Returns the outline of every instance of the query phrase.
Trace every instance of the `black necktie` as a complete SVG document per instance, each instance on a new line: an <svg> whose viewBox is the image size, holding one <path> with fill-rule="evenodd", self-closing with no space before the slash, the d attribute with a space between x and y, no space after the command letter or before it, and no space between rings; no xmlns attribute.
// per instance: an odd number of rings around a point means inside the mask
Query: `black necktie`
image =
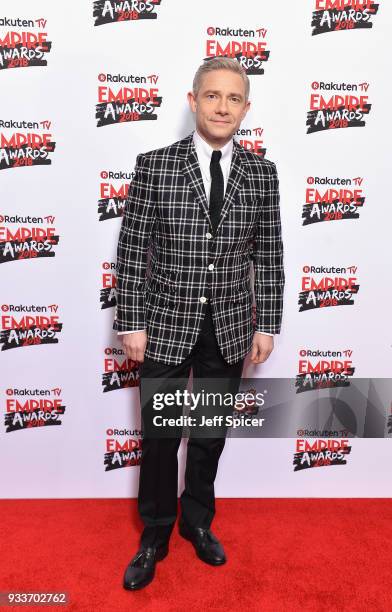
<svg viewBox="0 0 392 612"><path fill-rule="evenodd" d="M211 221L214 233L219 222L219 219L224 197L224 182L223 175L219 161L220 161L222 154L220 150L213 150L211 157L210 167L211 181L211 185L209 207Z"/></svg>

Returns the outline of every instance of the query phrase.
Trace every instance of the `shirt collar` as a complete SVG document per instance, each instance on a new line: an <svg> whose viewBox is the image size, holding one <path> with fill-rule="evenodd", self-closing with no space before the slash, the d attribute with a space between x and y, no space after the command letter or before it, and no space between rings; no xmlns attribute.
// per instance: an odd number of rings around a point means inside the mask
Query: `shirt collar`
<svg viewBox="0 0 392 612"><path fill-rule="evenodd" d="M214 148L209 145L200 135L195 128L193 135L193 140L196 148L196 152L200 152L206 157L210 160ZM219 149L222 153L221 161L223 162L226 160L232 159L231 158L233 150L233 138L231 138L229 142Z"/></svg>

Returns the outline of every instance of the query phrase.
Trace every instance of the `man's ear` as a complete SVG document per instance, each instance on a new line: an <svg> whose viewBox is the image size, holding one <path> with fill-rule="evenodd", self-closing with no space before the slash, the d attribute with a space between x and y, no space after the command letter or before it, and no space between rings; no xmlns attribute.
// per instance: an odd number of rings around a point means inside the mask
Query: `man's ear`
<svg viewBox="0 0 392 612"><path fill-rule="evenodd" d="M190 91L189 93L188 91L187 97L190 108L192 112L196 112L196 99L192 91Z"/></svg>
<svg viewBox="0 0 392 612"><path fill-rule="evenodd" d="M246 103L243 113L242 118L243 119L246 115L250 108L251 103L250 103L249 99Z"/></svg>

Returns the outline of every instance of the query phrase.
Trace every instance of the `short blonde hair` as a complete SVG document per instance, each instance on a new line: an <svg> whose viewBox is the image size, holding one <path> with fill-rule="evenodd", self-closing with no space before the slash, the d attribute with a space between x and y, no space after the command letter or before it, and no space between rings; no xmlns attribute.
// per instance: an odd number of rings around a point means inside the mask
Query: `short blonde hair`
<svg viewBox="0 0 392 612"><path fill-rule="evenodd" d="M246 72L236 59L225 57L214 57L210 59L204 60L204 63L200 65L195 74L193 81L193 93L196 97L200 88L203 75L214 70L229 70L241 76L244 82L245 88L245 99L248 100L250 88L250 82Z"/></svg>

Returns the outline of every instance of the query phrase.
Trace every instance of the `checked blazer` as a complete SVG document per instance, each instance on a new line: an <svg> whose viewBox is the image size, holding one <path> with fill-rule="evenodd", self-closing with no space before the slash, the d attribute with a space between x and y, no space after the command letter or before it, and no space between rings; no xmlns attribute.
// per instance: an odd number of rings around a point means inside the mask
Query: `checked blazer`
<svg viewBox="0 0 392 612"><path fill-rule="evenodd" d="M126 200L117 249L117 302L113 327L116 331L148 330L145 357L168 364L179 365L190 353L197 340L208 300L210 301L216 336L222 355L230 365L246 356L251 348L254 331L276 333L280 332L285 278L284 274L277 170L274 163L246 150L234 140L230 172L218 225L214 234L211 224L207 198L193 140L191 135L169 146L138 155L133 179ZM254 290L256 305L256 327L252 321L252 292L250 272L251 259L254 266Z"/></svg>

